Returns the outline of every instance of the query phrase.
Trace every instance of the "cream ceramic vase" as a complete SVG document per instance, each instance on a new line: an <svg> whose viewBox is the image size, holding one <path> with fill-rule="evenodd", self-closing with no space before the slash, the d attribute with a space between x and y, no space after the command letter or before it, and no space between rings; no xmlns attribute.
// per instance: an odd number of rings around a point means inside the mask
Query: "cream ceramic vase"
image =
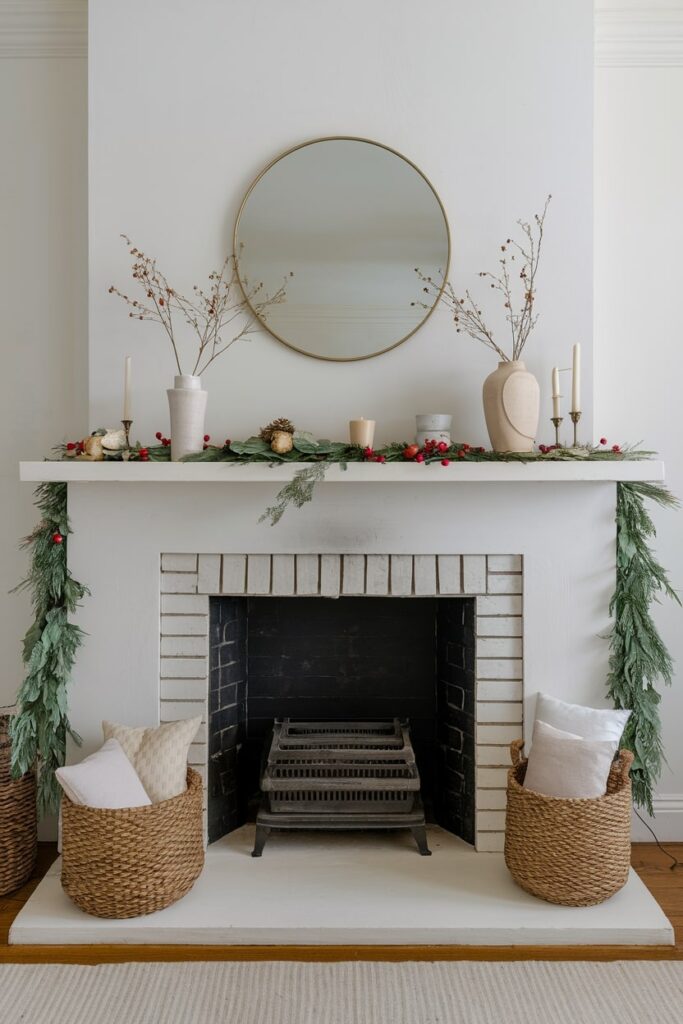
<svg viewBox="0 0 683 1024"><path fill-rule="evenodd" d="M540 399L539 385L534 375L527 371L523 360L499 362L497 369L486 378L483 387L483 403L487 428L493 449L497 452L528 452L532 450L538 428Z"/></svg>
<svg viewBox="0 0 683 1024"><path fill-rule="evenodd" d="M205 418L208 393L201 389L201 377L189 375L177 375L174 379L174 388L167 390L170 413L171 443L171 461L178 461L186 455L204 450Z"/></svg>

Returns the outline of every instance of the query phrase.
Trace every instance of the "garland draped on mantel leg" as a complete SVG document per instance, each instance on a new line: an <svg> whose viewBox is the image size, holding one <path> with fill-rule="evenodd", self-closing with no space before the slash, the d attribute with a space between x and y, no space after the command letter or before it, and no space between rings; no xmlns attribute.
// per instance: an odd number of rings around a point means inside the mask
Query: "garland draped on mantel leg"
<svg viewBox="0 0 683 1024"><path fill-rule="evenodd" d="M68 687L75 658L83 637L82 630L67 620L88 592L87 587L73 579L67 567L67 537L70 532L67 514L67 484L62 482L42 483L36 490L36 504L42 517L36 528L22 543L22 547L32 550L31 565L27 576L16 589L27 589L31 595L34 619L24 638L23 653L26 675L18 694L19 713L11 719L10 730L12 742L12 771L16 778L35 766L37 773L38 810L41 815L58 811L61 792L53 771L65 763L67 733L80 743L80 739L71 729L68 717Z"/></svg>
<svg viewBox="0 0 683 1024"><path fill-rule="evenodd" d="M670 584L667 573L656 559L648 543L655 535L655 528L645 504L648 499L666 508L678 507L678 501L665 487L649 483L630 482L618 484L616 517L617 533L616 588L610 604L610 614L615 617L610 639L608 694L616 707L632 710L621 744L635 754L631 771L634 803L653 814L653 789L660 776L664 758L662 745L659 707L661 696L655 685L660 678L668 686L672 681L672 659L651 615L651 606L662 593L680 605L680 598Z"/></svg>
<svg viewBox="0 0 683 1024"><path fill-rule="evenodd" d="M35 618L24 639L23 657L27 673L18 694L19 713L11 721L13 774L19 775L36 766L38 774L38 804L41 815L58 809L60 793L53 771L65 762L67 734L80 741L70 727L68 716L68 687L75 658L84 636L82 629L67 621L89 589L71 576L67 564L67 538L70 532L67 514L67 483L46 481L36 489L36 504L43 518L22 546L32 551L30 571L17 589L30 590ZM681 603L649 545L656 532L645 504L649 499L664 507L675 507L679 503L668 490L652 483L617 483L617 557L616 588L609 607L615 621L610 637L608 693L615 706L633 711L622 743L636 755L632 771L634 802L652 813L652 796L663 763L657 682L661 679L668 686L672 680L672 659L651 617L651 605L663 594ZM295 494L279 495L275 506L267 511L267 516L277 522L289 501L299 507L311 499L314 485L324 474L324 463L314 463L306 467Z"/></svg>

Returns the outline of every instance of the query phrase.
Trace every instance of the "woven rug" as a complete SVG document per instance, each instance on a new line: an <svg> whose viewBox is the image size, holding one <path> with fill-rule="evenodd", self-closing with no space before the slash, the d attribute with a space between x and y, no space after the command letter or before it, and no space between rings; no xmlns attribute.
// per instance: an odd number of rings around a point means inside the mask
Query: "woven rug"
<svg viewBox="0 0 683 1024"><path fill-rule="evenodd" d="M380 1024L504 1024L511 1021L533 1024L675 1024L683 1022L683 962L559 963L367 963L309 964L275 962L271 963L199 963L125 964L94 966L10 965L0 966L0 1020L5 1024L179 1024Z"/></svg>

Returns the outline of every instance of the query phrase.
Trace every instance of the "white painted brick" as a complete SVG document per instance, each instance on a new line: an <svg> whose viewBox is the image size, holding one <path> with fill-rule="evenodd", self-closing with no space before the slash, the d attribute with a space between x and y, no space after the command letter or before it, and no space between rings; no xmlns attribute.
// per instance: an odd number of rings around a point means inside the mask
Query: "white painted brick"
<svg viewBox="0 0 683 1024"><path fill-rule="evenodd" d="M488 558L488 568L489 572L520 572L522 569L522 561L520 555L490 555Z"/></svg>
<svg viewBox="0 0 683 1024"><path fill-rule="evenodd" d="M342 590L343 594L365 594L365 556L361 555L343 555Z"/></svg>
<svg viewBox="0 0 683 1024"><path fill-rule="evenodd" d="M495 767L506 768L510 767L510 754L508 745L501 746L487 745L479 744L476 748L476 763L483 768L486 767Z"/></svg>
<svg viewBox="0 0 683 1024"><path fill-rule="evenodd" d="M477 704L477 719L479 723L521 723L523 720L523 706L521 702L485 702L479 701Z"/></svg>
<svg viewBox="0 0 683 1024"><path fill-rule="evenodd" d="M162 700L171 700L175 701L180 700L197 700L206 701L206 679L162 679L160 685L160 691Z"/></svg>
<svg viewBox="0 0 683 1024"><path fill-rule="evenodd" d="M208 616L190 615L161 615L161 632L162 636L206 636L208 633Z"/></svg>
<svg viewBox="0 0 683 1024"><path fill-rule="evenodd" d="M409 555L392 555L390 560L391 592L393 596L408 596L412 594L413 578L413 558Z"/></svg>
<svg viewBox="0 0 683 1024"><path fill-rule="evenodd" d="M476 648L477 656L484 658L510 658L522 658L522 642L521 638L513 637L492 637L490 638L478 638Z"/></svg>
<svg viewBox="0 0 683 1024"><path fill-rule="evenodd" d="M504 830L505 826L505 810L478 810L476 816L476 822L477 832L484 831Z"/></svg>
<svg viewBox="0 0 683 1024"><path fill-rule="evenodd" d="M197 573L161 573L161 593L166 594L197 594Z"/></svg>
<svg viewBox="0 0 683 1024"><path fill-rule="evenodd" d="M207 653L207 640L206 636L182 636L163 636L161 639L160 651L162 656L177 656L186 657L201 656L205 657Z"/></svg>
<svg viewBox="0 0 683 1024"><path fill-rule="evenodd" d="M479 700L486 701L521 701L523 697L523 684L521 680L485 680L477 682L477 696Z"/></svg>
<svg viewBox="0 0 683 1024"><path fill-rule="evenodd" d="M193 572L197 570L197 554L186 554L164 553L161 557L161 569L165 572Z"/></svg>
<svg viewBox="0 0 683 1024"><path fill-rule="evenodd" d="M497 636L516 636L521 637L523 632L523 620L521 616L490 616L478 615L476 625L478 637Z"/></svg>
<svg viewBox="0 0 683 1024"><path fill-rule="evenodd" d="M205 657L183 658L161 657L161 678L207 678L207 663L208 659Z"/></svg>
<svg viewBox="0 0 683 1024"><path fill-rule="evenodd" d="M340 556L336 555L324 554L321 558L320 572L321 576L320 585L321 595L330 598L335 598L339 597L341 588L341 563Z"/></svg>
<svg viewBox="0 0 683 1024"><path fill-rule="evenodd" d="M476 731L476 738L477 744L508 744L520 738L522 732L520 724L487 724L481 725L477 724Z"/></svg>
<svg viewBox="0 0 683 1024"><path fill-rule="evenodd" d="M477 810L505 810L506 806L506 789L494 790L478 789L475 796L476 806Z"/></svg>
<svg viewBox="0 0 683 1024"><path fill-rule="evenodd" d="M296 590L298 595L317 595L319 591L319 559L317 555L296 555Z"/></svg>
<svg viewBox="0 0 683 1024"><path fill-rule="evenodd" d="M436 559L434 555L416 555L414 558L414 582L415 594L419 596L430 596L437 594Z"/></svg>
<svg viewBox="0 0 683 1024"><path fill-rule="evenodd" d="M520 596L508 595L497 595L493 596L482 596L477 599L477 612L478 616L491 615L517 616L522 614L522 600Z"/></svg>
<svg viewBox="0 0 683 1024"><path fill-rule="evenodd" d="M269 555L249 555L247 561L247 593L251 595L266 595L270 593L271 579L271 559Z"/></svg>
<svg viewBox="0 0 683 1024"><path fill-rule="evenodd" d="M181 721L201 716L204 721L206 720L206 701L160 701L160 708L161 720L164 722ZM196 743L199 739L201 729L204 728L204 740L206 740L206 730L205 725L200 727L194 739Z"/></svg>
<svg viewBox="0 0 683 1024"><path fill-rule="evenodd" d="M478 679L506 679L511 680L522 679L522 663L521 659L484 659L477 657L477 670L476 674Z"/></svg>
<svg viewBox="0 0 683 1024"><path fill-rule="evenodd" d="M481 594L486 593L486 556L480 555L465 555L463 558L463 593L468 594Z"/></svg>
<svg viewBox="0 0 683 1024"><path fill-rule="evenodd" d="M273 555L272 562L272 581L271 594L276 595L288 596L295 594L295 564L294 555L288 554Z"/></svg>
<svg viewBox="0 0 683 1024"><path fill-rule="evenodd" d="M507 771L510 766L510 760L508 755L508 765L506 768L498 767L485 767L477 768L476 775L476 785L480 788L497 788L506 787L507 783Z"/></svg>
<svg viewBox="0 0 683 1024"><path fill-rule="evenodd" d="M208 753L208 748L206 744L196 742L190 745L188 753L188 763L194 765L199 765L207 763Z"/></svg>
<svg viewBox="0 0 683 1024"><path fill-rule="evenodd" d="M222 559L222 569L221 592L225 594L244 594L246 581L246 568L247 560L245 555L237 554L223 554Z"/></svg>
<svg viewBox="0 0 683 1024"><path fill-rule="evenodd" d="M386 555L368 555L366 562L366 594L376 596L380 596L387 595L389 591L389 557Z"/></svg>
<svg viewBox="0 0 683 1024"><path fill-rule="evenodd" d="M488 579L488 590L489 594L522 594L522 578L521 574L489 574Z"/></svg>
<svg viewBox="0 0 683 1024"><path fill-rule="evenodd" d="M216 594L220 592L221 558L220 554L200 554L198 557L198 575L197 588L199 593L208 594Z"/></svg>
<svg viewBox="0 0 683 1024"><path fill-rule="evenodd" d="M204 615L208 616L209 606L208 598L206 595L174 594L162 594L161 599L161 611L166 614L193 615Z"/></svg>
<svg viewBox="0 0 683 1024"><path fill-rule="evenodd" d="M438 579L438 584L439 594L444 595L453 595L460 594L462 590L461 581L461 559L459 555L441 555L437 557Z"/></svg>
<svg viewBox="0 0 683 1024"><path fill-rule="evenodd" d="M475 842L476 851L480 853L496 853L503 852L504 848L505 837L504 832L477 832Z"/></svg>

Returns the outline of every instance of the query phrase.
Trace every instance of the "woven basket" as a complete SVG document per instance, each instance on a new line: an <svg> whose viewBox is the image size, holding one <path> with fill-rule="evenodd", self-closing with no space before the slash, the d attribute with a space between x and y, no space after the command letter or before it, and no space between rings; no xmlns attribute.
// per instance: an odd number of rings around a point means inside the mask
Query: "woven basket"
<svg viewBox="0 0 683 1024"><path fill-rule="evenodd" d="M74 804L64 795L62 799L62 888L81 909L94 916L120 919L148 914L162 909L177 901L189 891L202 870L204 859L202 808L202 780L198 773L188 767L186 792L165 801L142 807L123 809L98 809Z"/></svg>
<svg viewBox="0 0 683 1024"><path fill-rule="evenodd" d="M7 720L0 717L0 896L17 889L27 881L33 872L37 851L36 783L33 772L29 772L17 780L11 777L11 746L6 730Z"/></svg>
<svg viewBox="0 0 683 1024"><path fill-rule="evenodd" d="M622 750L611 768L605 796L589 799L570 799L545 796L522 787L528 762L521 755L523 740L511 743L512 767L508 773L505 851L505 861L516 883L526 891L548 902L570 906L587 906L602 903L626 884L630 866L631 786L629 772L633 759L632 752Z"/></svg>

